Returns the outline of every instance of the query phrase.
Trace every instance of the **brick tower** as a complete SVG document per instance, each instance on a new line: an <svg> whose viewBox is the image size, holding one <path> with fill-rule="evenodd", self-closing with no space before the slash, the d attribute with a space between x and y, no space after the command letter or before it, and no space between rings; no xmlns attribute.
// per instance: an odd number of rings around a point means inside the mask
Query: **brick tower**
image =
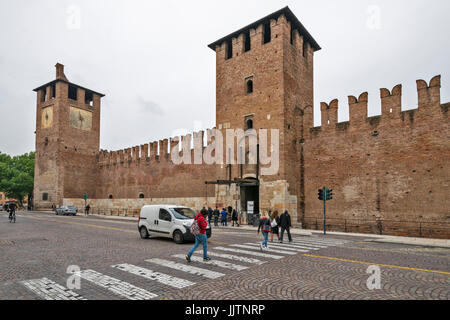
<svg viewBox="0 0 450 320"><path fill-rule="evenodd" d="M242 208L245 212L247 200L255 201L256 211L272 209L284 210L288 209L293 216L294 221L301 220L296 218L303 209L302 159L303 128L313 127L313 54L321 48L287 6L209 45L216 53L217 84L216 109L216 125L218 129L278 129L280 141L280 163L279 172L272 176L261 176L256 172L244 172L236 165L226 174L232 178L251 178L255 180L254 186L248 185L240 192Z"/></svg>
<svg viewBox="0 0 450 320"><path fill-rule="evenodd" d="M56 79L34 90L37 94L35 183L34 192L34 204L36 209L46 209L63 204L63 198L82 198L86 192L90 198L95 196L96 173L96 155L99 151L100 129L100 100L104 95L69 82L64 73L64 65L57 63L56 68Z"/></svg>

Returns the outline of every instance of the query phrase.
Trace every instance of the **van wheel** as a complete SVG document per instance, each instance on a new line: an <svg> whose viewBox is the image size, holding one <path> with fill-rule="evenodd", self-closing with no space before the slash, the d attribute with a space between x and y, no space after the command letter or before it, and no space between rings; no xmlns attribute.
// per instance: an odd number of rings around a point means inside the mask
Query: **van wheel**
<svg viewBox="0 0 450 320"><path fill-rule="evenodd" d="M179 244L183 244L184 242L183 236L181 232L177 230L178 231L175 231L173 235L173 240L174 238L175 243Z"/></svg>
<svg viewBox="0 0 450 320"><path fill-rule="evenodd" d="M147 229L145 228L147 227L142 226L144 227L141 227L139 231L140 231L140 235L142 239L147 239L149 238L149 234Z"/></svg>

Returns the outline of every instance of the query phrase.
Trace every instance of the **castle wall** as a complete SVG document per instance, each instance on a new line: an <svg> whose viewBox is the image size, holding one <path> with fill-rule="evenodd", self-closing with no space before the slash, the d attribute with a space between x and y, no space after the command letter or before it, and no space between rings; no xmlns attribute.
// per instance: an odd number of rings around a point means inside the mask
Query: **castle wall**
<svg viewBox="0 0 450 320"><path fill-rule="evenodd" d="M418 87L419 109L401 112L401 86L397 86L391 91L381 88L382 116L367 118L368 93L361 94L358 98L349 96L350 122L337 123L338 100L328 104L322 102L322 127L309 129L303 148L305 160L305 193L306 202L304 226L308 228L322 228L323 202L318 200L318 189L325 187L332 188L335 194L334 199L327 202L327 217L329 228L342 231L353 231L400 234L422 236L450 237L449 219L450 197L450 170L448 164L450 160L450 135L448 119L448 104L440 105L440 76L432 79L429 85L421 79L417 83ZM434 221L447 222L447 225L426 223ZM421 225L416 222L425 222Z"/></svg>

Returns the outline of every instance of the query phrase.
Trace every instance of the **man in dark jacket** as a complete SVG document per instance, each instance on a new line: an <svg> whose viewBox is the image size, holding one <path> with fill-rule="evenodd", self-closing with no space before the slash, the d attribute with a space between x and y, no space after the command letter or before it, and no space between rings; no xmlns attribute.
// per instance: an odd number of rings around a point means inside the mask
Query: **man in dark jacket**
<svg viewBox="0 0 450 320"><path fill-rule="evenodd" d="M213 211L211 207L208 207L208 224L211 225L212 215L213 217Z"/></svg>
<svg viewBox="0 0 450 320"><path fill-rule="evenodd" d="M198 215L194 218L197 222L199 229L200 233L197 235L195 235L195 243L193 247L191 249L186 257L187 262L191 262L191 257L192 255L200 244L202 244L203 248L203 260L206 262L211 260L211 259L207 254L208 245L208 241L206 233L207 224L205 220L205 218L208 214L208 212L204 207Z"/></svg>
<svg viewBox="0 0 450 320"><path fill-rule="evenodd" d="M215 208L213 215L214 213L214 225L217 226L218 226L218 222L220 214L220 211L216 205L216 210Z"/></svg>
<svg viewBox="0 0 450 320"><path fill-rule="evenodd" d="M281 235L280 236L280 243L283 243L283 239L284 231L286 230L288 235L289 241L290 242L292 242L292 238L290 232L291 223L291 219L289 214L287 210L280 216Z"/></svg>

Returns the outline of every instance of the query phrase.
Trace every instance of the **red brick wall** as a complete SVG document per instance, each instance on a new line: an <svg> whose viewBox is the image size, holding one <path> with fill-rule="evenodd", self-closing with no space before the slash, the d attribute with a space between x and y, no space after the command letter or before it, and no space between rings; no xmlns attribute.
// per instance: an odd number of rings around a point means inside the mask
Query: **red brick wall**
<svg viewBox="0 0 450 320"><path fill-rule="evenodd" d="M430 236L443 236L450 237L449 225L423 225L421 231L419 224L405 221L430 221L450 222L450 190L449 186L450 136L448 117L448 104L441 106L439 93L440 89L440 77L434 77L429 86L422 80L418 81L419 109L401 112L401 86L397 86L391 91L381 88L382 116L367 118L367 94L362 94L359 98L349 97L350 109L350 122L336 123L338 102L334 100L330 105L322 104L322 127L307 130L304 146L305 170L305 197L306 207L305 222L307 227L315 228L315 217L319 220L318 229L322 228L323 204L318 198L318 189L325 186L334 190L335 195L333 200L327 202L327 217L332 228L344 231L344 221L334 219L347 219L347 224L359 224L360 226L347 231L379 232L375 222L366 227L362 226L368 221L387 220L381 222L384 233L418 235L426 233ZM392 221L404 221L401 225Z"/></svg>

